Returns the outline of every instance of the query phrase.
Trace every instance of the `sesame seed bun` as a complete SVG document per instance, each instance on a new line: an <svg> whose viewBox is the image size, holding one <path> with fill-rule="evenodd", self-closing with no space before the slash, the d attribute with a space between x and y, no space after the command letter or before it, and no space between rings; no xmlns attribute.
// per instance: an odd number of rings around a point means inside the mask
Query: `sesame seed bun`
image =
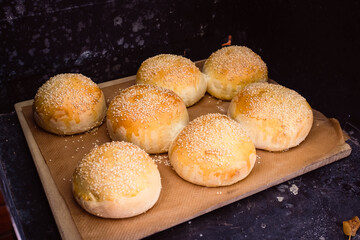
<svg viewBox="0 0 360 240"><path fill-rule="evenodd" d="M268 80L268 74L267 67L261 58L249 48L242 46L230 46L222 48L211 54L209 58L205 62L203 69L203 73L207 76L208 85L207 90L208 93L217 98L224 100L231 100L239 90L248 84L256 82L263 82Z"/></svg>
<svg viewBox="0 0 360 240"><path fill-rule="evenodd" d="M159 172L156 165L147 153L134 144L125 142L109 142L97 147L93 148L79 163L73 174L72 183L72 189L73 195L77 202L88 212L94 215L105 218L126 218L138 215L150 209L157 201L159 197L161 189L161 181Z"/></svg>
<svg viewBox="0 0 360 240"><path fill-rule="evenodd" d="M188 122L189 120L187 109L182 99L172 91L157 86L138 84L125 89L111 101L107 113L107 129L112 140L125 141L135 143L147 152L153 154L167 152L170 144L175 137Z"/></svg>
<svg viewBox="0 0 360 240"><path fill-rule="evenodd" d="M101 125L106 114L106 104L104 95L101 89L89 78L81 74L76 74L66 73L64 74L59 74L51 78L42 85L36 93L33 105L33 112L35 121L40 127L49 132L61 135L70 135L84 132Z"/></svg>
<svg viewBox="0 0 360 240"><path fill-rule="evenodd" d="M241 128L239 124L225 115L214 113L201 116L193 120L181 131L172 144L169 150L169 158L172 166L179 176L188 181L195 184L210 187L230 185L239 181L246 177L252 171L256 158L256 151L254 146L250 139Z"/></svg>
<svg viewBox="0 0 360 240"><path fill-rule="evenodd" d="M228 109L228 116L239 122L242 127L254 143L256 148L271 151L282 151L298 145L306 138L312 126L313 120L313 115L312 110L306 99L295 91L277 84L263 83L255 83L247 86L238 92L231 102Z"/></svg>
<svg viewBox="0 0 360 240"><path fill-rule="evenodd" d="M205 94L207 86L206 80L201 72L191 60L181 56L169 54L161 54L156 56L149 58L143 62L138 70L136 77L136 83L155 85L172 90L183 99L187 108L200 100Z"/></svg>

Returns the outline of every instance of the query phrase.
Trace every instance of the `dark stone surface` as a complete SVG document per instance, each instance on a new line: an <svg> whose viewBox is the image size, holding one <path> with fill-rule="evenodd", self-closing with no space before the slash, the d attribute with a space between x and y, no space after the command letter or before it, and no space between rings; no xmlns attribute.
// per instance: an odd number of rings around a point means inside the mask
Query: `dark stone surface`
<svg viewBox="0 0 360 240"><path fill-rule="evenodd" d="M301 239L305 240L310 239L346 239L342 232L342 221L347 220L360 213L360 147L355 138L360 136L356 129L347 128L355 140L348 141L352 148L352 154L348 157L316 170L216 210L169 229L148 237L148 239ZM5 198L22 239L56 239L60 238L57 228L22 131L15 112L7 114L0 115L0 176ZM360 239L359 233L353 240ZM293 188L298 188L297 193Z"/></svg>
<svg viewBox="0 0 360 240"><path fill-rule="evenodd" d="M52 75L67 72L80 72L99 83L135 74L142 61L156 54L169 53L184 55L194 61L206 58L232 35L233 44L248 46L262 57L267 64L270 78L297 91L307 99L311 106L328 116L337 118L346 131L359 141L360 115L358 108L360 87L358 69L358 57L360 53L360 2L355 0L343 1L292 1L277 0L233 1L225 0L203 1L171 1L159 0L113 1L109 0L75 1L60 0L52 1L4 1L0 1L0 170L2 187L20 235L25 239L58 239L59 234L12 104L33 98L38 88ZM341 222L360 214L360 158L359 143L349 141L353 149L351 156L280 185L149 237L149 239L326 239L345 239L342 233ZM300 190L295 196L289 189L294 183ZM352 239L360 239L359 235Z"/></svg>

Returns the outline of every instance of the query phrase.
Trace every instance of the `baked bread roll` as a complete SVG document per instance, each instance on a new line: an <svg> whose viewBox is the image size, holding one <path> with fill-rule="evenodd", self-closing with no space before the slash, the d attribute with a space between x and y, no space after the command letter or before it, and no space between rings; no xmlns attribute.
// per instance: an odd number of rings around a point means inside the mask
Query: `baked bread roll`
<svg viewBox="0 0 360 240"><path fill-rule="evenodd" d="M187 108L200 100L205 94L207 86L206 80L201 72L191 60L181 56L169 54L161 54L156 56L149 58L143 62L137 72L136 79L136 83L145 84L150 84L155 85L172 90L183 99Z"/></svg>
<svg viewBox="0 0 360 240"><path fill-rule="evenodd" d="M306 99L296 92L281 85L266 83L255 83L247 86L238 92L231 102L228 109L228 116L238 121L247 134L252 140L256 148L271 151L282 151L298 145L306 138L312 126L313 120L313 115L312 110Z"/></svg>
<svg viewBox="0 0 360 240"><path fill-rule="evenodd" d="M230 185L239 181L246 177L253 168L256 158L256 151L254 146L250 139L241 128L239 124L225 115L215 113L203 115L193 120L181 131L172 144L169 150L169 159L172 166L179 176L188 181L195 184L210 187Z"/></svg>
<svg viewBox="0 0 360 240"><path fill-rule="evenodd" d="M162 88L157 86L138 84L125 89L117 96L110 103L107 114L107 129L112 140L125 141L131 142L139 146L148 153L153 154L167 152L170 144L175 137L188 122L189 118L186 106L180 97L170 90Z"/></svg>
<svg viewBox="0 0 360 240"><path fill-rule="evenodd" d="M59 74L51 78L42 85L36 93L33 105L33 113L35 121L40 127L49 132L61 135L70 135L84 132L100 125L103 121L106 114L106 104L104 95L101 89L89 78L81 74L76 74L67 73L63 74Z"/></svg>
<svg viewBox="0 0 360 240"><path fill-rule="evenodd" d="M267 66L259 56L250 49L244 46L230 46L228 47L224 47L211 54L211 55L206 61L203 68L203 72L207 77L208 85L207 92L218 99L227 100L231 100L239 90L248 84L256 82L264 82L268 80L268 75Z"/></svg>
<svg viewBox="0 0 360 240"><path fill-rule="evenodd" d="M106 143L100 146L93 148L79 163L73 174L72 181L72 191L75 199L86 211L94 215L105 218L126 218L138 215L150 209L157 201L159 197L161 189L161 181L159 172L157 166L147 153L132 143L114 141Z"/></svg>

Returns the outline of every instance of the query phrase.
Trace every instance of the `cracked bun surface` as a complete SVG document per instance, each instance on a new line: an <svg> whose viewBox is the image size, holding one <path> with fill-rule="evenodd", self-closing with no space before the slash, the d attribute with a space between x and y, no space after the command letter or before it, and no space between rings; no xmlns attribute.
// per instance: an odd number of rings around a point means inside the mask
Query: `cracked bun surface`
<svg viewBox="0 0 360 240"><path fill-rule="evenodd" d="M305 98L295 91L277 84L265 83L253 83L240 90L230 103L228 110L228 116L236 120L242 127L254 143L256 148L271 151L283 151L298 145L306 138L311 129L313 122L313 113L311 108Z"/></svg>
<svg viewBox="0 0 360 240"><path fill-rule="evenodd" d="M157 166L148 154L137 146L131 143L113 141L93 148L79 163L73 174L72 181L72 188L73 196L81 207L91 214L104 218L126 218L135 216L143 213L153 207L157 201L161 191L161 181L159 172Z"/></svg>
<svg viewBox="0 0 360 240"><path fill-rule="evenodd" d="M167 89L152 85L137 84L121 91L110 103L107 114L107 129L112 140L125 141L131 142L139 146L148 153L153 154L167 152L171 142L181 130L189 121L189 117L187 109L182 99L172 91Z"/></svg>
<svg viewBox="0 0 360 240"><path fill-rule="evenodd" d="M35 121L41 128L49 132L60 135L70 135L85 132L100 125L103 121L106 114L106 104L104 95L101 89L89 78L81 74L76 74L67 73L63 74L59 74L51 78L42 85L36 93L33 105L33 113Z"/></svg>
<svg viewBox="0 0 360 240"><path fill-rule="evenodd" d="M136 82L142 84L150 84L155 85L172 90L183 99L187 108L200 100L206 92L207 84L205 77L198 68L191 60L181 56L170 54L160 54L145 60L141 65L137 72L136 78Z"/></svg>
<svg viewBox="0 0 360 240"><path fill-rule="evenodd" d="M256 151L254 145L251 140L241 128L239 124L225 115L215 113L211 113L199 117L193 120L181 131L172 144L169 150L169 156L170 162L177 174L184 179L195 184L210 187L224 186L233 184L245 178L250 173L254 166L256 159Z"/></svg>
<svg viewBox="0 0 360 240"><path fill-rule="evenodd" d="M211 54L209 58L205 62L203 69L203 73L206 75L208 84L207 87L207 92L218 99L227 100L231 100L239 90L250 83L259 82L264 82L268 80L268 74L267 67L261 57L245 46L230 46L228 47L224 47Z"/></svg>

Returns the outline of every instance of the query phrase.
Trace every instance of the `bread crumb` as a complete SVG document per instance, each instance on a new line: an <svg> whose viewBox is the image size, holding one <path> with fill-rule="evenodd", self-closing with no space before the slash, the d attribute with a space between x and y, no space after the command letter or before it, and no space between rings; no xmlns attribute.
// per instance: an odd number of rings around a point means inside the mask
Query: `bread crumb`
<svg viewBox="0 0 360 240"><path fill-rule="evenodd" d="M277 198L278 202L282 202L284 199L284 197L278 196Z"/></svg>
<svg viewBox="0 0 360 240"><path fill-rule="evenodd" d="M351 236L356 236L356 233L357 231L360 227L360 220L358 216L356 216L351 219L346 221L343 221L343 231L345 235L349 236L349 239L351 239Z"/></svg>
<svg viewBox="0 0 360 240"><path fill-rule="evenodd" d="M290 191L293 195L297 195L298 193L299 188L294 184L292 184L289 190L290 190Z"/></svg>

